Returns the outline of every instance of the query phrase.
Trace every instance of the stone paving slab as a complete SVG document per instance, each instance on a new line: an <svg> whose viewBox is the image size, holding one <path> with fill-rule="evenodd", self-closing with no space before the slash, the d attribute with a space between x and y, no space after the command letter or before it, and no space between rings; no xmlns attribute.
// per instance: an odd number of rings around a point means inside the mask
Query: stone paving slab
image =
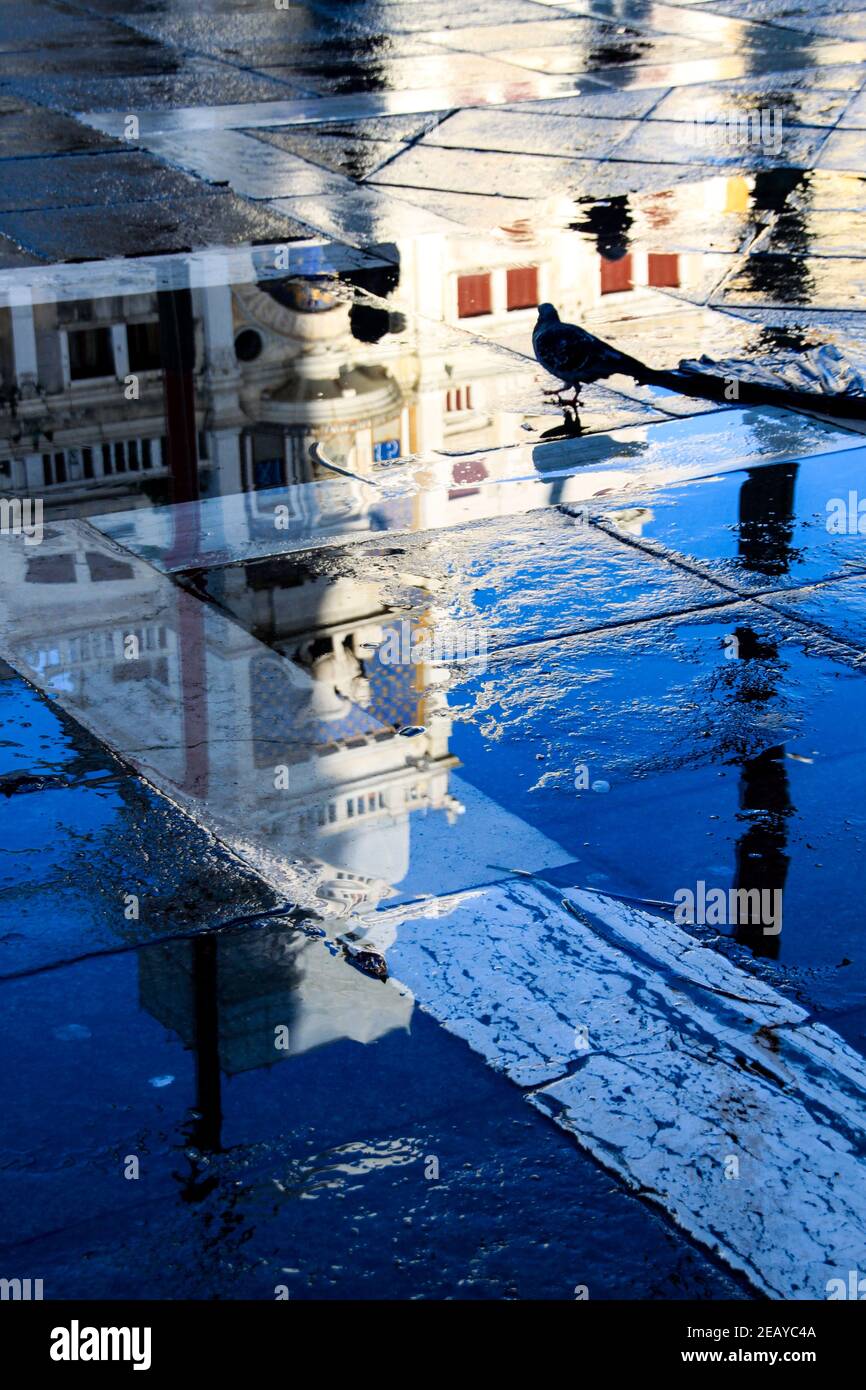
<svg viewBox="0 0 866 1390"><path fill-rule="evenodd" d="M408 239L414 240L426 237L461 236L463 228L449 217L447 203L434 209L426 205L418 206L403 198L403 188L381 190L353 185L345 188L328 190L316 195L283 197L269 200L268 206L290 219L305 224L309 234L320 234L360 249Z"/></svg>
<svg viewBox="0 0 866 1390"><path fill-rule="evenodd" d="M264 206L255 207L225 190L188 192L177 205L168 199L157 202L144 199L136 202L0 213L0 233L27 251L50 262L63 258L71 244L85 250L89 260L137 256L146 245L150 254L163 254L221 246L309 239L310 229Z"/></svg>
<svg viewBox="0 0 866 1390"><path fill-rule="evenodd" d="M866 207L841 219L833 212L813 212L809 219L808 251L810 256L840 256L851 260L858 257L866 235ZM753 254L784 255L800 259L803 254L802 217L793 209L781 213L751 247Z"/></svg>
<svg viewBox="0 0 866 1390"><path fill-rule="evenodd" d="M93 77L79 73L47 76L37 75L13 79L14 90L48 105L77 113L110 109L131 112L167 107L220 106L231 103L281 101L309 95L301 84L288 82L273 75L242 70L213 59L191 56L177 52L173 64L157 74Z"/></svg>
<svg viewBox="0 0 866 1390"><path fill-rule="evenodd" d="M0 682L0 704L4 734L0 760L0 810L4 849L0 871L0 898L5 926L0 942L0 978L22 975L102 952L126 949L140 942L213 929L239 919L254 919L281 906L279 897L195 825L133 775L102 744L91 739L15 675L9 671Z"/></svg>
<svg viewBox="0 0 866 1390"><path fill-rule="evenodd" d="M614 147L613 158L638 161L695 163L701 166L733 167L738 169L780 166L804 167L814 165L823 167L822 150L834 137L820 127L813 128L803 125L781 127L778 143L751 145L745 149L738 144L714 140L710 132L695 131L694 127L654 115L652 121L642 124Z"/></svg>
<svg viewBox="0 0 866 1390"><path fill-rule="evenodd" d="M784 255L756 254L731 272L718 287L712 297L712 302L724 306L763 305L794 306L807 300L811 308L844 311L852 302L859 303L866 290L866 262L860 258L806 256L793 260Z"/></svg>
<svg viewBox="0 0 866 1390"><path fill-rule="evenodd" d="M536 156L522 174L519 184L514 181L513 158L500 151L461 150L459 154L423 141L394 159L368 182L388 187L413 186L433 191L438 190L479 193L504 197L539 198L574 194L585 186L589 170L586 163L566 154L554 156Z"/></svg>
<svg viewBox="0 0 866 1390"><path fill-rule="evenodd" d="M70 78L84 71L96 77L101 74L107 77L134 77L147 68L152 73L172 73L178 65L175 56L161 45L143 39L136 41L123 34L116 37L111 36L102 41L36 47L20 51L0 52L0 82L43 77L47 74Z"/></svg>
<svg viewBox="0 0 866 1390"><path fill-rule="evenodd" d="M604 1297L748 1298L747 1287L679 1237L665 1222L526 1107L507 1080L482 1067L464 1045L417 1010L407 1030L405 1013L383 1011L398 992L331 957L322 943L284 924L214 937L204 948L178 943L105 958L3 985L6 1133L16 1137L3 1148L3 1258L9 1268L32 1267L44 1278L45 1298L273 1299L276 1285L287 1286L293 1302L316 1298L499 1297L572 1298L578 1278ZM228 1071L211 1087L210 1038L196 1037L188 984L208 998L215 973L222 985L213 1011L216 1045ZM385 1030L372 1046L361 1028L360 1000L377 1000ZM292 1052L275 1052L273 1025L296 1016L300 1027ZM124 1160L132 1152L141 1158L138 1181L123 1180ZM438 1155L440 1180L424 1180L425 1160ZM301 1050L313 1026L328 1045ZM332 1009L316 1017L332 992ZM443 1105L442 1076L451 1082Z"/></svg>
<svg viewBox="0 0 866 1390"><path fill-rule="evenodd" d="M817 461L779 463L758 471L728 473L707 484L654 491L621 513L624 531L636 544L662 547L662 553L676 553L696 569L743 594L801 587L816 580L837 579L866 568L866 546L855 528L852 534L829 529L835 515L832 499L840 499L847 510L849 495L857 490L866 462L866 451L856 447ZM607 526L618 527L617 513L611 511L604 519Z"/></svg>
<svg viewBox="0 0 866 1390"><path fill-rule="evenodd" d="M393 914L396 940L389 950L395 972L415 988L421 1005L529 1092L531 1101L643 1195L662 1203L684 1229L718 1253L772 1298L820 1298L828 1280L851 1268L865 1228L860 1154L866 1117L866 1063L831 1030L810 1023L806 1012L656 916L593 893L516 882L429 905L412 918L406 908ZM388 913L367 925L371 940L383 939L390 925ZM739 1182L725 1182L725 1163L735 1155Z"/></svg>
<svg viewBox="0 0 866 1390"><path fill-rule="evenodd" d="M816 157L815 164L816 169L837 169L841 171L857 171L862 170L866 153L866 136L856 130L839 130L832 133Z"/></svg>
<svg viewBox="0 0 866 1390"><path fill-rule="evenodd" d="M178 135L159 135L149 141L149 148L168 162L182 166L208 182L229 186L241 196L255 200L340 191L346 182L299 157L239 131L209 131L196 133L193 137Z"/></svg>
<svg viewBox="0 0 866 1390"><path fill-rule="evenodd" d="M444 146L452 149L501 151L534 155L569 156L604 158L621 142L626 141L637 125L621 118L607 119L582 118L569 115L548 115L537 112L504 111L496 107L478 110L462 110L448 117L423 138L422 146Z"/></svg>
<svg viewBox="0 0 866 1390"><path fill-rule="evenodd" d="M658 120L693 122L697 114L707 118L724 119L733 111L749 115L761 110L779 110L783 122L815 128L852 124L851 115L858 99L850 94L857 70L842 69L835 84L828 69L817 69L826 79L828 85L816 88L800 84L797 74L752 79L679 88L667 92L653 109L653 117Z"/></svg>
<svg viewBox="0 0 866 1390"><path fill-rule="evenodd" d="M39 208L67 208L81 206L110 208L118 203L171 200L181 204L187 197L201 194L201 187L179 171L171 169L143 151L125 151L119 152L53 156L49 158L15 159L4 161L0 194L0 212L29 211Z"/></svg>
<svg viewBox="0 0 866 1390"><path fill-rule="evenodd" d="M861 574L844 579L830 589L818 586L780 597L774 597L773 606L788 615L840 636L866 653L866 584ZM863 537L848 537L855 543Z"/></svg>
<svg viewBox="0 0 866 1390"><path fill-rule="evenodd" d="M360 181L375 172L385 163L407 147L407 141L377 139L363 136L359 139L344 129L339 133L331 134L327 126L297 130L280 129L273 131L259 129L256 133L259 140L296 155L320 167Z"/></svg>
<svg viewBox="0 0 866 1390"><path fill-rule="evenodd" d="M0 116L0 159L16 159L41 155L56 155L119 147L115 141L85 127L67 116L45 110L21 99L4 101L6 108Z"/></svg>

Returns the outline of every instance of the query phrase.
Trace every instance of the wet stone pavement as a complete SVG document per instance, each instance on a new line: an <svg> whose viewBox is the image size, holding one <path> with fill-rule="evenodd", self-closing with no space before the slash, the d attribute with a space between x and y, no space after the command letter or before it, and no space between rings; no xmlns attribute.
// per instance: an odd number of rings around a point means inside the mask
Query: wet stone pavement
<svg viewBox="0 0 866 1390"><path fill-rule="evenodd" d="M2 0L0 38L0 1026L3 1036L0 1275L43 1278L46 1298L373 1298L812 1299L866 1260L866 975L860 871L866 839L866 411L740 401L737 384L718 402L618 372L583 388L577 421L532 350L540 302L659 371L706 357L786 374L814 353L839 391L866 365L866 8L852 1L483 0L464 13L442 0L320 3Z"/></svg>

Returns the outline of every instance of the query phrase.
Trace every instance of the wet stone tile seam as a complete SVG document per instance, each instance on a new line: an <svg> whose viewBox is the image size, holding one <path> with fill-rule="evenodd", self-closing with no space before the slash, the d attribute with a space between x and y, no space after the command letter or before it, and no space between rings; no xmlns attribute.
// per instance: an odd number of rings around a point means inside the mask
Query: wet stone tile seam
<svg viewBox="0 0 866 1390"><path fill-rule="evenodd" d="M831 641L841 650L850 649L854 654L854 665L859 667L863 662L866 643L844 636L820 621L802 616L784 606L791 601L832 585L866 574L866 563L852 565L846 573L823 577L795 587L782 589L771 585L764 589L747 589L736 586L732 581L702 568L698 564L646 537L625 536L614 526L598 517L589 520L611 538L682 570L694 577L707 581L730 594L730 600L720 600L718 604L700 604L683 611L679 617L743 602L756 603L781 617ZM611 627L646 625L670 615L660 614L626 623L606 625ZM583 630L575 636L583 636L587 630Z"/></svg>
<svg viewBox="0 0 866 1390"><path fill-rule="evenodd" d="M87 961L132 954L172 942L191 941L205 937L215 938L239 928L255 928L284 921L295 927L296 904L287 901L272 909L236 916L214 925L203 927L199 930L186 930L162 933L141 940L102 947L96 947L19 970L0 970L0 989L6 983L39 976ZM176 814L186 817L198 828L197 823L183 808L172 807ZM131 767L128 775L147 785L146 779ZM260 878L261 885L267 887L265 880ZM243 865L244 870L249 873L249 866Z"/></svg>

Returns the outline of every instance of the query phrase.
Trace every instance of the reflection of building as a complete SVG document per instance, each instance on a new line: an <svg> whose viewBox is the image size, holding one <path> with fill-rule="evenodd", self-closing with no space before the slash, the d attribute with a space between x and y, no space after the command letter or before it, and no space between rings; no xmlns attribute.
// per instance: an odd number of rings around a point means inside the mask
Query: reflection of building
<svg viewBox="0 0 866 1390"><path fill-rule="evenodd" d="M308 446L318 439L332 456L363 472L407 452L409 423L401 389L384 365L364 360L367 350L351 336L348 304L319 294L314 300L275 282L268 290L224 284L192 290L194 345L188 383L195 416L191 446L202 495L229 494L309 480L317 473ZM139 504L179 500L170 468L171 411L167 409L167 365L173 353L171 294L152 294L43 304L22 303L0 311L0 359L5 410L0 423L0 488L42 496L58 515L61 508L78 514L123 509Z"/></svg>
<svg viewBox="0 0 866 1390"><path fill-rule="evenodd" d="M520 221L492 236L421 236L391 248L394 260L376 287L394 309L410 309L409 324L368 296L350 307L349 287L311 279L222 284L218 273L189 292L192 343L189 362L175 349L179 332L174 293L158 292L33 303L26 287L11 291L12 306L0 309L0 490L42 496L53 515L107 512L154 502L186 500L177 475L178 449L192 454L201 496L229 495L303 483L326 474L311 458L310 444L319 443L326 458L364 476L409 454L480 449L518 442L523 421L538 413L537 370L434 330L429 323L451 323L528 354L537 302L550 299L568 319L597 323L645 314L658 302L646 289L680 288L686 295L699 287L700 255L666 249L666 222L696 190L692 185L641 200L611 198L602 204L555 206L543 230ZM748 198L746 180L718 178L701 185L704 205L724 211ZM183 421L184 440L177 441L170 366L177 359L194 419ZM361 316L383 319L374 333Z"/></svg>
<svg viewBox="0 0 866 1390"><path fill-rule="evenodd" d="M321 941L285 921L270 926L254 926L152 945L137 953L140 1005L176 1035L194 1056L196 1097L190 1117L186 1157L190 1165L185 1181L186 1200L196 1200L212 1185L205 1156L224 1147L224 1077L274 1065L321 1046L346 1040L364 1044L376 1041L395 1029L408 1029L414 1002L409 990L393 987L350 968Z"/></svg>
<svg viewBox="0 0 866 1390"><path fill-rule="evenodd" d="M318 896L352 908L400 883L409 871L410 815L432 809L452 818L460 809L448 792L448 770L457 762L448 752L449 720L443 691L431 683L429 670L422 664L382 662L380 652L391 618L373 582L315 576L301 563L280 561L230 569L210 578L221 604L278 656L264 649L250 665L251 732L262 772L278 764L286 767L288 784L279 800L297 848L333 866L332 879L319 885ZM309 694L288 682L287 669L303 672L312 681ZM303 722L303 740L298 742L294 720ZM399 733L401 728L422 730L408 739Z"/></svg>
<svg viewBox="0 0 866 1390"><path fill-rule="evenodd" d="M350 969L318 941L286 921L274 926L259 926L223 933L211 939L213 960L201 961L201 944L194 939L173 941L147 947L139 956L139 995L142 1006L181 1037L187 1047L198 1048L201 1042L201 989L208 965L212 967L213 1043L220 1070L227 1076L273 1064L344 1037L366 1044L391 1028L408 1026L413 997Z"/></svg>
<svg viewBox="0 0 866 1390"><path fill-rule="evenodd" d="M444 694L420 665L388 666L376 660L388 615L373 587L340 580L329 585L291 565L265 590L254 566L222 572L221 607L232 609L241 627L131 556L127 562L109 543L80 532L74 522L46 536L39 548L3 546L6 580L16 588L15 619L21 635L18 656L27 669L87 722L87 711L98 708L102 735L117 749L134 751L150 779L225 836L290 874L297 900L337 918L391 894L408 872L412 815L430 810L452 819L461 809L448 792L450 726Z"/></svg>

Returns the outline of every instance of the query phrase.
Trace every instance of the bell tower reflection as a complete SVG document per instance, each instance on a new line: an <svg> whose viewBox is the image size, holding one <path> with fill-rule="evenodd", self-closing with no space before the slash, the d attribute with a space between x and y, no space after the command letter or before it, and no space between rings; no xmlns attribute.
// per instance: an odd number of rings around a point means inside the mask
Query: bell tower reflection
<svg viewBox="0 0 866 1390"><path fill-rule="evenodd" d="M771 580L788 572L794 557L792 548L794 504L798 465L793 462L750 470L740 491L738 526L738 553L745 569L752 573L762 574Z"/></svg>
<svg viewBox="0 0 866 1390"><path fill-rule="evenodd" d="M222 1146L222 1086L220 1068L218 977L218 938L206 935L191 942L193 1025L193 1045L195 1064L196 1105L190 1129L191 1148L206 1154L219 1152ZM190 1157L190 1174L182 1186L184 1199L191 1202L203 1200L218 1182L215 1176L202 1171L195 1157Z"/></svg>
<svg viewBox="0 0 866 1390"><path fill-rule="evenodd" d="M787 822L793 811L783 745L779 744L742 761L740 779L740 818L748 823L736 846L735 889L783 893L790 861L787 852ZM789 572L795 555L792 543L797 464L786 463L750 470L740 490L738 553L744 568L771 581ZM773 671L778 669L779 656L777 642L760 637L751 627L737 627L738 660L762 663L765 675L746 681L737 694L738 700L769 706L777 691ZM735 939L748 946L756 956L776 958L780 952L781 934L767 934L760 924L739 923Z"/></svg>

